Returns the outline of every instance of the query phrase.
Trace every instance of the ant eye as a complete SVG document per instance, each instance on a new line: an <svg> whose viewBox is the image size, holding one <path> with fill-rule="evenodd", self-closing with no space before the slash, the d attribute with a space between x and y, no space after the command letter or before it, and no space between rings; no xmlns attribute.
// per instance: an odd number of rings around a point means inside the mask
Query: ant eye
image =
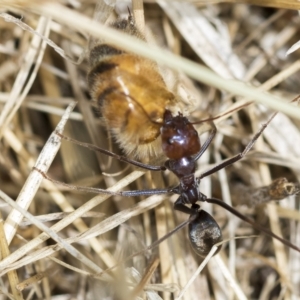
<svg viewBox="0 0 300 300"><path fill-rule="evenodd" d="M168 144L172 145L173 143L173 139L168 139Z"/></svg>

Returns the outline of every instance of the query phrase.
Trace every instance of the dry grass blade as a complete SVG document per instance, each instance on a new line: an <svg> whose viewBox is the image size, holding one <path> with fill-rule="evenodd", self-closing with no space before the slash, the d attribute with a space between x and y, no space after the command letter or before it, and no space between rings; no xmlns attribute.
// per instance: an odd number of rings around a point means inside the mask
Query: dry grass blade
<svg viewBox="0 0 300 300"><path fill-rule="evenodd" d="M49 299L57 297L80 299L177 299L296 299L300 297L299 254L276 242L221 209L204 202L201 207L215 218L222 229L224 240L223 248L217 257L203 259L196 256L189 244L186 228L171 235L158 246L156 241L187 220L187 215L174 211L173 204L176 198L170 195L142 198L101 195L93 197L88 194L71 191L41 178L41 174L31 170L37 160L39 168L52 178L74 185L108 189L113 192L174 187L178 183L170 172L142 172L128 165L64 140L55 159L55 153L60 145L60 140L54 132L69 103L77 101L76 111L70 112L63 133L84 143L91 143L122 156L119 146L108 133L99 110L90 100L90 92L86 80L89 66L86 59L77 65L72 63L87 52L89 35L116 45L120 48L157 61L161 72L169 87L183 98L182 111L194 122L216 116L217 136L201 158L197 172L198 176L217 164L241 152L254 134L273 112L270 108L281 111L272 121L247 156L233 165L201 180L201 192L209 197L220 198L247 216L299 246L300 242L299 186L300 178L300 105L287 103L299 96L299 84L300 55L298 50L287 56L288 49L297 49L300 39L297 1L199 1L144 1L144 9L141 0L133 0L132 12L149 43L143 43L100 24L96 26L92 19L97 1L13 1L1 1L0 28L1 32L0 55L0 189L4 199L7 194L14 202L0 200L0 207L4 222L0 224L1 244L0 276L2 282L0 299ZM198 124L201 140L205 140L208 124ZM45 148L50 135L53 149L45 153ZM157 158L156 165L160 165L164 158ZM154 250L146 247L154 243ZM37 159L41 154L45 161Z"/></svg>
<svg viewBox="0 0 300 300"><path fill-rule="evenodd" d="M300 4L292 0L264 0L260 1L256 0L241 0L237 1L233 0L192 0L189 2L193 2L199 4L203 4L230 3L234 3L232 4L240 3L256 5L261 6L276 8L288 9L299 10L300 8Z"/></svg>
<svg viewBox="0 0 300 300"><path fill-rule="evenodd" d="M29 206L43 178L41 175L36 172L31 172L16 201L23 208L28 209ZM60 143L60 138L54 133L50 137L41 154L35 166L40 169L46 172L50 166L55 156L59 149ZM10 243L14 236L19 223L20 223L24 216L17 210L12 210L6 220L4 227L8 243ZM56 129L58 132L62 132L65 125L68 119L68 116L73 109L75 105L75 103L70 104L63 117L61 121L57 126Z"/></svg>
<svg viewBox="0 0 300 300"><path fill-rule="evenodd" d="M0 259L2 259L8 256L9 254L9 249L7 241L5 235L4 229L2 215L0 211L0 250L1 256L0 254ZM15 300L19 300L24 299L22 295L18 290L16 287L19 282L18 276L16 271L15 270L11 270L13 271L8 272L8 277L13 296Z"/></svg>
<svg viewBox="0 0 300 300"><path fill-rule="evenodd" d="M29 213L0 191L0 198L6 202L16 210L24 216L31 220L34 225L35 225L42 231L48 235L58 243L61 247L67 251L73 256L79 260L85 265L95 272L98 273L102 271L101 268L100 268L86 257L81 254L77 249L71 246L58 236L57 234L42 223L37 220Z"/></svg>
<svg viewBox="0 0 300 300"><path fill-rule="evenodd" d="M5 129L13 117L24 100L30 89L35 79L37 71L40 65L46 47L46 43L42 41L38 35L34 35L30 47L24 60L21 68L16 79L8 101L6 103L1 113L0 118L0 136L2 136ZM38 24L37 28L37 32L41 35L46 36L49 34L49 18L41 17ZM7 20L9 15L3 14L0 16ZM30 72L30 68L33 68L32 72ZM30 75L29 80L26 76ZM9 22L11 21L9 18Z"/></svg>
<svg viewBox="0 0 300 300"><path fill-rule="evenodd" d="M159 263L159 259L157 258L155 258L149 265L145 271L145 273L139 284L136 286L132 292L130 297L133 299L135 299L143 290L145 286L150 280L157 268Z"/></svg>
<svg viewBox="0 0 300 300"><path fill-rule="evenodd" d="M176 300L178 300L182 298L191 284L192 284L199 275L204 268L216 252L218 248L217 249L217 245L213 246L210 252L200 265L196 271L190 279L177 297Z"/></svg>
<svg viewBox="0 0 300 300"><path fill-rule="evenodd" d="M95 36L95 37L104 38L112 44L118 46L120 42L125 50L130 51L155 60L157 62L184 72L193 78L201 81L205 83L238 95L246 97L250 100L258 101L275 109L279 110L296 118L299 118L300 112L300 108L292 108L285 104L283 99L263 93L240 82L234 82L227 81L219 77L208 69L202 66L167 52L165 52L155 46L142 44L142 42L132 37L125 36L115 30L108 28L104 28L92 21L92 20L56 4L48 4L40 7L40 13L48 15L58 19L59 21L77 28L78 22L81 24L81 29Z"/></svg>

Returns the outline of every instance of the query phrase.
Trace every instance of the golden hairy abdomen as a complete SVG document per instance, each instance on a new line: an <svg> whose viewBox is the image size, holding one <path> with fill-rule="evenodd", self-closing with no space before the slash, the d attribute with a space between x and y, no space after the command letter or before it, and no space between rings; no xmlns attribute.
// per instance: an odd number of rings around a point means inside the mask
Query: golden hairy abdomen
<svg viewBox="0 0 300 300"><path fill-rule="evenodd" d="M166 106L175 101L173 93L167 90L165 84L154 63L150 61L131 54L123 53L121 54L103 57L93 68L90 72L88 77L93 99L99 104L102 114L105 119L108 128L114 135L125 151L129 154L133 153L137 157L144 157L158 154L161 150L156 148L160 146L159 138L161 125Z"/></svg>

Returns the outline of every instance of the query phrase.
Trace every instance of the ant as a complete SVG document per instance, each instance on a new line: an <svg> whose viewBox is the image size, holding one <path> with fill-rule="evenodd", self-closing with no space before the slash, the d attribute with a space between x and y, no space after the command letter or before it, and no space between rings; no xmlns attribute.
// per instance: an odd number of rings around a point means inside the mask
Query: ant
<svg viewBox="0 0 300 300"><path fill-rule="evenodd" d="M141 196L146 196L171 193L180 195L174 204L174 209L189 215L189 238L193 249L200 256L205 257L210 251L215 244L218 248L215 254L220 251L221 247L219 244L222 240L222 233L219 226L212 216L200 208L199 202L206 202L216 204L227 210L242 220L248 223L258 230L278 240L288 247L300 252L300 248L294 245L290 242L278 236L271 231L258 224L253 220L245 216L232 207L219 199L213 198L209 198L200 191L200 180L242 159L250 150L277 113L276 111L254 136L250 141L242 152L228 159L197 177L195 175L197 161L207 149L215 137L217 130L213 120L222 116L203 120L199 122L192 123L180 113L174 118L169 110L165 110L163 121L160 131L163 151L168 158L162 166L157 166L145 164L117 154L90 144L79 142L71 138L65 136L58 132L55 133L63 139L99 152L119 160L144 169L154 171L163 171L168 170L175 174L179 181L178 185L174 187L163 189L157 189L111 192L103 189L74 186L54 180L40 170L35 168L39 172L47 179L53 182L79 191L83 191L128 197ZM193 125L198 124L204 122L208 122L211 128L209 135L201 147L198 133Z"/></svg>

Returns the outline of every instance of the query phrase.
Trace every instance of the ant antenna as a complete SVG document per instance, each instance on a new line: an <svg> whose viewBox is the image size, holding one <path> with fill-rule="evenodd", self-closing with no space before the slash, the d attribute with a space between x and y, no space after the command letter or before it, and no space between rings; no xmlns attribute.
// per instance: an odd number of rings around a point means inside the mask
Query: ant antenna
<svg viewBox="0 0 300 300"><path fill-rule="evenodd" d="M190 123L193 124L200 124L206 122L213 121L230 114L233 112L239 111L240 110L244 108L249 106L249 105L253 104L253 101L250 101L243 104L232 109L214 117L203 119L199 121L193 122ZM290 101L290 103L297 102L299 103L300 101L300 95L299 95L294 98L294 99Z"/></svg>
<svg viewBox="0 0 300 300"><path fill-rule="evenodd" d="M129 7L128 5L127 7L129 16L128 14L128 20L131 26L134 26L135 24L135 22L133 16Z"/></svg>

